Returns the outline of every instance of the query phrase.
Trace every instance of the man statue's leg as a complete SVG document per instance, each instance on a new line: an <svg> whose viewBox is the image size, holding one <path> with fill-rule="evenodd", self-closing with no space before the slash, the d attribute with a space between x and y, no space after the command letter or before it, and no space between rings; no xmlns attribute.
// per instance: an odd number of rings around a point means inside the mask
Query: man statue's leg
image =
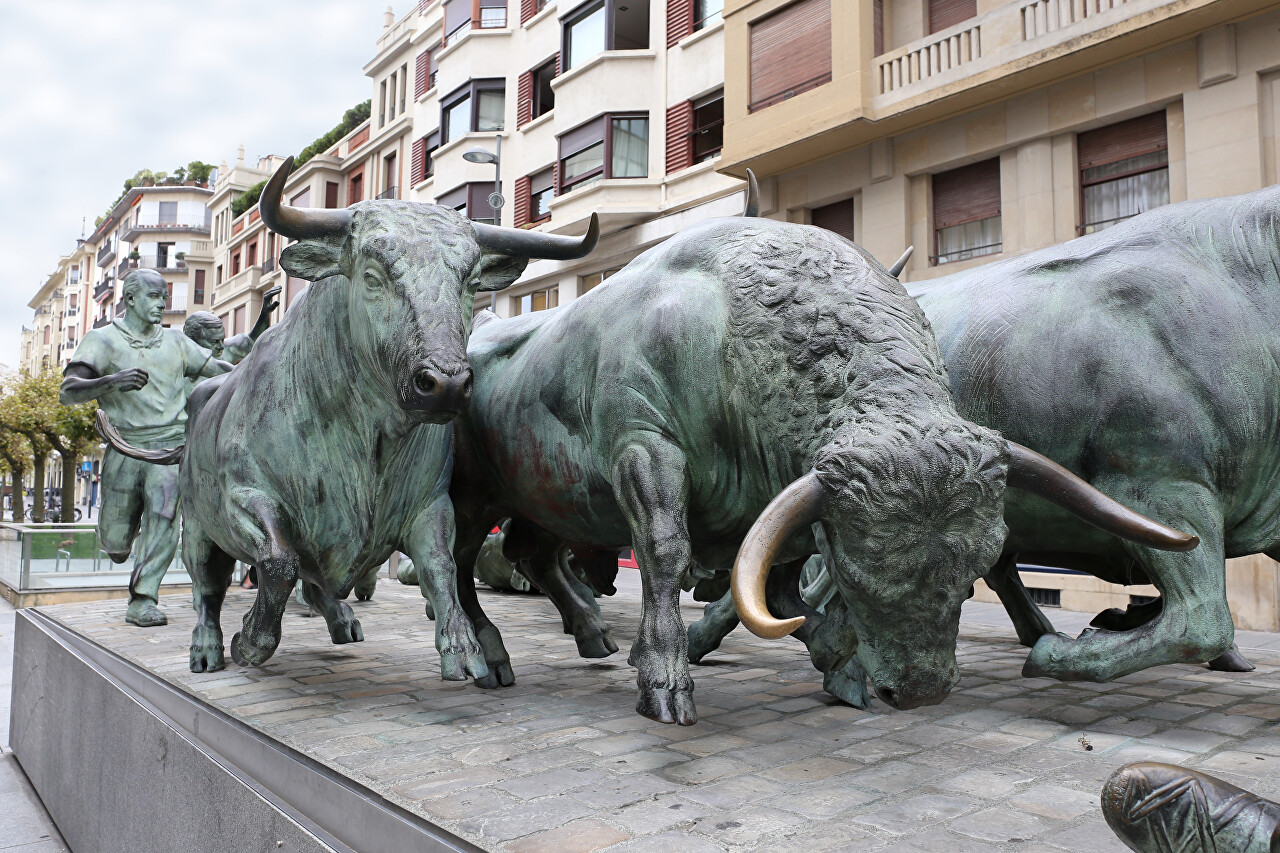
<svg viewBox="0 0 1280 853"><path fill-rule="evenodd" d="M179 531L178 508L178 466L163 466L140 463L149 466L144 479L142 499L143 509L140 530L134 546L135 565L130 587L130 601L125 620L140 627L152 627L166 624L167 620L158 606L159 587L177 552Z"/></svg>

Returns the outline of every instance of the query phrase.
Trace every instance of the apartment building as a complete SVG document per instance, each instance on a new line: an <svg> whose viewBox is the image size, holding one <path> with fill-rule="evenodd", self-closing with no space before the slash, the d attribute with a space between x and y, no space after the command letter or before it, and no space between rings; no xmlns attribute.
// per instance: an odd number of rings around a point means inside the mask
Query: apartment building
<svg viewBox="0 0 1280 853"><path fill-rule="evenodd" d="M61 371L68 363L83 333L83 317L87 310L86 285L93 260L91 245L78 239L76 250L60 258L56 266L27 305L34 310L32 326L22 330L22 349L19 367L33 374L48 370Z"/></svg>
<svg viewBox="0 0 1280 853"><path fill-rule="evenodd" d="M920 281L1076 238L1166 203L1247 192L1275 183L1280 170L1277 144L1280 12L1272 3L1239 0L732 0L726 5L726 130L720 169L739 176L750 166L761 179L763 212L771 217L826 226L855 240L886 263L914 244L903 281ZM1280 566L1263 556L1229 561L1228 580L1232 608L1240 627L1280 630ZM1050 567L1023 571L1023 580L1042 604L1096 611L1159 593L1153 587L1125 588ZM980 587L978 598L996 599Z"/></svg>
<svg viewBox="0 0 1280 853"><path fill-rule="evenodd" d="M588 291L645 249L700 219L742 213L742 181L717 172L723 125L723 28L718 0L515 0L433 0L420 3L384 34L387 55L396 57L377 66L402 85L406 63L411 70L412 141L407 199L451 206L478 221L577 235L585 232L592 212L600 216L603 238L590 258L572 262L534 261L512 289L476 300L506 317L563 304ZM402 26L408 35L408 56L400 48ZM505 202L494 210L495 190Z"/></svg>
<svg viewBox="0 0 1280 853"><path fill-rule="evenodd" d="M131 268L153 269L164 277L168 288L163 326L180 327L190 311L200 308L210 271L211 250L209 213L207 205L212 190L191 183L187 185L147 186L134 188L125 193L85 242L96 253L84 282L89 308L80 319L80 335L92 328L104 326L124 312L121 284Z"/></svg>

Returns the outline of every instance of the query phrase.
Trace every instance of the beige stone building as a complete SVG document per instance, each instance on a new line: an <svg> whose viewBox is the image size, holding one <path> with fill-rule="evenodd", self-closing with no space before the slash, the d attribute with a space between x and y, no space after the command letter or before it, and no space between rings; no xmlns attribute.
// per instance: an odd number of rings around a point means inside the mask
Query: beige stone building
<svg viewBox="0 0 1280 853"><path fill-rule="evenodd" d="M917 250L901 279L918 281L1062 242L1170 202L1248 192L1276 182L1280 167L1277 145L1280 8L1249 0L809 0L731 0L726 7L726 130L721 170L740 176L750 166L761 179L764 212L772 217L824 225L851 237L887 263L912 244ZM1280 630L1280 566L1263 556L1229 561L1231 606L1240 627ZM1050 569L1023 571L1024 580L1043 604L1094 611L1158 593L1153 587L1127 588Z"/></svg>
<svg viewBox="0 0 1280 853"><path fill-rule="evenodd" d="M86 311L86 284L93 261L91 245L78 239L76 250L60 258L56 267L48 276L28 304L33 311L32 326L23 328L20 368L34 375L47 370L61 371L66 365L83 333L83 318Z"/></svg>

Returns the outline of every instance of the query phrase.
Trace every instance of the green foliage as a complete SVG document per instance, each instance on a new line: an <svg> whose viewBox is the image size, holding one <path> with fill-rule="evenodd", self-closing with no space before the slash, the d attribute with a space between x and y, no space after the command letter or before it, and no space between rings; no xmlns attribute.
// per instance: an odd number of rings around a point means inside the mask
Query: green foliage
<svg viewBox="0 0 1280 853"><path fill-rule="evenodd" d="M106 212L95 219L95 229L106 220L110 213L130 189L146 185L148 181L157 186L174 186L181 185L189 180L201 184L206 183L213 168L210 164L195 159L185 166L180 166L174 170L172 174L165 172L156 172L146 169L141 169L132 177L125 180L121 192L111 204Z"/></svg>
<svg viewBox="0 0 1280 853"><path fill-rule="evenodd" d="M295 159L294 166L295 171L313 157L326 151L371 116L371 101L367 100L348 110L339 124L304 148Z"/></svg>
<svg viewBox="0 0 1280 853"><path fill-rule="evenodd" d="M266 183L266 179L252 186L233 200L231 206L233 217L239 217L257 203Z"/></svg>

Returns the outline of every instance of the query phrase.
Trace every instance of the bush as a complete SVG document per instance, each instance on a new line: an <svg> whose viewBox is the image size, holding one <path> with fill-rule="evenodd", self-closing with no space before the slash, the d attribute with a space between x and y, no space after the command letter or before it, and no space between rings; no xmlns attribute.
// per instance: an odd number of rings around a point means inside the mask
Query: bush
<svg viewBox="0 0 1280 853"><path fill-rule="evenodd" d="M247 190L232 201L231 208L234 217L239 217L257 203L266 183L266 179L252 186Z"/></svg>
<svg viewBox="0 0 1280 853"><path fill-rule="evenodd" d="M294 162L294 171L300 167L315 155L322 154L371 116L371 100L367 100L346 111L341 122L327 133L318 138L300 152Z"/></svg>

